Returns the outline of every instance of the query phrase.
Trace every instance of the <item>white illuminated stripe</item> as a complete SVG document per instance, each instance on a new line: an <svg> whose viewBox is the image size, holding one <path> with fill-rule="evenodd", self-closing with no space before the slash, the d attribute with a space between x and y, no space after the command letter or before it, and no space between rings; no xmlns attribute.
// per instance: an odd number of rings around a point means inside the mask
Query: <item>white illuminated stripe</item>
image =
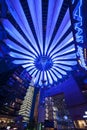
<svg viewBox="0 0 87 130"><path fill-rule="evenodd" d="M47 80L46 85L50 84L49 83L47 72L48 71L45 71L46 73Z"/></svg>
<svg viewBox="0 0 87 130"><path fill-rule="evenodd" d="M58 51L68 45L74 40L73 38L72 31L62 42L58 44L56 48L51 52L50 51L51 55L57 51Z"/></svg>
<svg viewBox="0 0 87 130"><path fill-rule="evenodd" d="M32 68L34 69L29 70L30 75L32 75L36 70L36 68Z"/></svg>
<svg viewBox="0 0 87 130"><path fill-rule="evenodd" d="M29 59L25 59L28 60L29 66L34 65L34 62ZM23 58L22 60L24 60Z"/></svg>
<svg viewBox="0 0 87 130"><path fill-rule="evenodd" d="M46 35L46 39L45 46L46 44L45 49L45 54L46 54L48 46L49 46L49 43L51 39L54 29L55 26L58 18L59 16L59 15L63 1L64 0L49 0L48 8L47 21L47 26Z"/></svg>
<svg viewBox="0 0 87 130"><path fill-rule="evenodd" d="M77 64L77 61L55 61L54 64L60 64L71 65L72 66Z"/></svg>
<svg viewBox="0 0 87 130"><path fill-rule="evenodd" d="M36 2L34 0L27 0L31 15L31 17L32 17L33 23L34 24L34 27L36 32L36 35L37 35L38 41L39 42L39 46L40 46L41 53L43 51L43 47L42 47L42 31L41 31L40 26L41 26L42 29L42 23L41 23L41 25L40 25L39 20L40 20L40 22L42 22L42 20L41 20L42 18L41 17L42 17L42 15L40 11L39 14L37 14L39 10L41 10L41 7L40 6L43 6L41 5L41 1L40 0L38 0L38 2L40 2L40 3L37 3L38 4L38 7L35 6L35 4L37 1ZM40 16L37 16L37 15L40 15ZM38 10L37 8L39 8ZM40 18L40 19L37 18ZM40 37L41 36L41 38ZM40 4L40 5L39 5ZM40 30L39 29L40 29ZM40 32L41 31L41 32Z"/></svg>
<svg viewBox="0 0 87 130"><path fill-rule="evenodd" d="M75 51L75 45L74 44L64 49L59 52L57 52L51 57L53 58L57 56L58 56L69 53Z"/></svg>
<svg viewBox="0 0 87 130"><path fill-rule="evenodd" d="M28 71L35 68L34 64L33 66L31 66L28 64L30 63L23 65L21 65L25 68L27 66L25 65L29 65L27 67L29 68L26 68L27 72Z"/></svg>
<svg viewBox="0 0 87 130"><path fill-rule="evenodd" d="M86 116L87 115L87 111L85 111Z"/></svg>
<svg viewBox="0 0 87 130"><path fill-rule="evenodd" d="M67 71L71 71L73 69L70 67L65 65L55 64L57 63L53 64L53 66L58 67L62 69Z"/></svg>
<svg viewBox="0 0 87 130"><path fill-rule="evenodd" d="M51 68L51 72L52 70L53 74L54 72L58 80L59 76L60 78L61 76L58 72Z"/></svg>
<svg viewBox="0 0 87 130"><path fill-rule="evenodd" d="M48 79L47 78L46 71L44 71L44 80L47 82L44 84L48 84Z"/></svg>
<svg viewBox="0 0 87 130"><path fill-rule="evenodd" d="M39 34L40 44L42 44L42 47L40 48L43 48L43 34L42 21L42 0L35 0L34 2L36 7L37 19L39 30Z"/></svg>
<svg viewBox="0 0 87 130"><path fill-rule="evenodd" d="M64 35L71 25L70 17L69 13L69 9L67 9L67 11L64 17L58 30L52 43L48 52L49 53L57 44L63 35Z"/></svg>
<svg viewBox="0 0 87 130"><path fill-rule="evenodd" d="M30 67L29 66L29 64L26 64L21 66L24 68Z"/></svg>
<svg viewBox="0 0 87 130"><path fill-rule="evenodd" d="M54 69L53 68L53 72L57 75L56 76L61 79L62 77L62 76L59 72L58 70Z"/></svg>
<svg viewBox="0 0 87 130"><path fill-rule="evenodd" d="M60 37L57 37L57 41L55 41L57 42L53 41L49 49L48 54L50 54L55 46L59 44L58 43L60 39L58 39L62 37L62 33L61 32ZM70 23L66 24L69 25L69 24ZM65 25L65 27L66 27L66 26ZM56 44L55 45L55 43L56 43Z"/></svg>
<svg viewBox="0 0 87 130"><path fill-rule="evenodd" d="M72 36L71 37L69 37L70 35L68 35L64 40L63 42L58 45L60 46L57 46L56 50L59 50L63 48L68 45L74 40ZM66 38L70 38L69 40ZM72 33L70 33L71 35L72 35Z"/></svg>
<svg viewBox="0 0 87 130"><path fill-rule="evenodd" d="M46 85L50 84L49 83L49 78L47 72L48 71L45 71L46 73L47 80Z"/></svg>
<svg viewBox="0 0 87 130"><path fill-rule="evenodd" d="M53 82L52 78L49 72L50 71L47 71L48 79L50 84L54 83Z"/></svg>
<svg viewBox="0 0 87 130"><path fill-rule="evenodd" d="M64 40L63 42L62 42L56 47L54 53L57 49L58 52L61 48L62 49L66 46L68 45L74 40L73 37L69 37L70 35L68 35ZM67 39L70 38L69 40ZM72 32L71 35L72 36Z"/></svg>
<svg viewBox="0 0 87 130"><path fill-rule="evenodd" d="M71 46L71 47L67 47L68 49L65 50L65 52L63 52L63 54L71 53L70 52L75 51L75 48L74 48ZM70 48L70 50L68 50ZM67 51L66 50L67 50ZM62 53L62 52L61 53ZM60 54L60 53L59 54Z"/></svg>
<svg viewBox="0 0 87 130"><path fill-rule="evenodd" d="M4 27L9 34L10 35L17 41L22 45L29 50L33 51L31 52L33 53L37 55L37 54L34 50L29 44L29 42L28 44L22 36L10 22L10 21L6 19L3 19L1 20ZM11 30L12 30L12 31L11 32Z"/></svg>
<svg viewBox="0 0 87 130"><path fill-rule="evenodd" d="M62 60L65 59L63 60L68 59L76 59L76 53L72 54L68 54L56 57L55 56L52 60L53 62L58 60Z"/></svg>
<svg viewBox="0 0 87 130"><path fill-rule="evenodd" d="M45 70L44 73L44 80L47 81L47 78Z"/></svg>
<svg viewBox="0 0 87 130"><path fill-rule="evenodd" d="M10 56L18 59L18 58L22 59L26 59L24 60L28 59L30 63L31 62L35 62L34 61L33 57L32 59L30 59L31 57L18 53L13 52L9 52L9 54Z"/></svg>
<svg viewBox="0 0 87 130"><path fill-rule="evenodd" d="M53 69L59 70L57 71L64 75L68 75L67 74L64 70L60 69L57 67L53 66Z"/></svg>
<svg viewBox="0 0 87 130"><path fill-rule="evenodd" d="M7 5L10 12L17 23L20 27L21 29L27 37L32 44L32 45L38 52L39 54L39 51L37 47L37 45L31 30L25 15L20 3L19 0L16 0L15 2L12 0L8 1L10 0L6 0Z"/></svg>
<svg viewBox="0 0 87 130"><path fill-rule="evenodd" d="M41 72L39 70L35 79L35 84L37 84L38 83L40 78L40 74Z"/></svg>
<svg viewBox="0 0 87 130"><path fill-rule="evenodd" d="M42 83L43 77L43 71L41 71L41 74L39 80L39 85L43 84Z"/></svg>
<svg viewBox="0 0 87 130"><path fill-rule="evenodd" d="M87 118L87 115L84 115L83 118Z"/></svg>
<svg viewBox="0 0 87 130"><path fill-rule="evenodd" d="M15 43L9 39L5 39L7 40L3 40L4 43L12 49L22 53L26 55L26 54L30 56L29 57L31 56L31 58L35 58L35 55L32 54L28 51Z"/></svg>
<svg viewBox="0 0 87 130"><path fill-rule="evenodd" d="M50 70L48 71L53 81L54 81L54 79L51 71Z"/></svg>
<svg viewBox="0 0 87 130"><path fill-rule="evenodd" d="M36 78L36 74L38 73L38 70L37 70L31 75Z"/></svg>
<svg viewBox="0 0 87 130"><path fill-rule="evenodd" d="M35 64L31 63L30 64L28 60L15 60L11 62L15 63L13 64L21 64L28 63L29 65L33 65Z"/></svg>
<svg viewBox="0 0 87 130"><path fill-rule="evenodd" d="M52 76L54 81L57 81L57 77L54 73L52 68L50 71L49 69L49 71Z"/></svg>

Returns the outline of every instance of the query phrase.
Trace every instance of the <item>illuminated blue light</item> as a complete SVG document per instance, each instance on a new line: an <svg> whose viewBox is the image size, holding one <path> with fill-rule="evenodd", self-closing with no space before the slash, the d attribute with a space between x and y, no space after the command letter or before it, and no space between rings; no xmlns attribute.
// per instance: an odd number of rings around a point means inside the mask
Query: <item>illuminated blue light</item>
<svg viewBox="0 0 87 130"><path fill-rule="evenodd" d="M65 65L55 64L53 65L56 67L58 67L62 69L67 71L71 71L73 69L70 67Z"/></svg>
<svg viewBox="0 0 87 130"><path fill-rule="evenodd" d="M53 63L50 57L44 56L40 56L36 58L35 61L35 65L37 69L41 71L46 70L48 70L52 67Z"/></svg>
<svg viewBox="0 0 87 130"><path fill-rule="evenodd" d="M75 0L72 0L72 4L74 4Z"/></svg>
<svg viewBox="0 0 87 130"><path fill-rule="evenodd" d="M76 54L68 54L61 56L57 56L53 58L52 59L53 63L54 62L58 60L62 60L65 59L63 60L68 59L70 60L71 59L76 59L76 57L77 59Z"/></svg>
<svg viewBox="0 0 87 130"><path fill-rule="evenodd" d="M38 70L34 70L36 71L31 75L35 78L36 78L36 76L39 71Z"/></svg>
<svg viewBox="0 0 87 130"><path fill-rule="evenodd" d="M33 48L29 45L30 44L26 42L26 41L22 36L10 22L10 21L6 19L3 19L1 20L4 27L9 34L17 41L25 47L27 48L25 49L28 49L32 51L32 53L36 54L37 55L38 55L34 49L35 48Z"/></svg>
<svg viewBox="0 0 87 130"><path fill-rule="evenodd" d="M55 61L54 64L58 64L71 65L72 66L77 64L77 62L73 61L65 61L57 60L59 61Z"/></svg>
<svg viewBox="0 0 87 130"><path fill-rule="evenodd" d="M82 21L81 10L82 4L82 0L79 0L73 12L73 17L76 21L77 19L77 23L74 24L74 27L76 31L77 31L75 35L76 39L76 42L79 43L83 43L83 39L82 32L83 34L82 25Z"/></svg>
<svg viewBox="0 0 87 130"><path fill-rule="evenodd" d="M46 85L50 84L49 83L49 79L47 74L47 70L46 72L46 76L47 78Z"/></svg>
<svg viewBox="0 0 87 130"><path fill-rule="evenodd" d="M29 73L32 75L36 70L36 68L29 70ZM38 70L38 72L37 75L39 72Z"/></svg>
<svg viewBox="0 0 87 130"><path fill-rule="evenodd" d="M19 59L26 59L24 60L28 59L30 63L31 62L34 62L34 59L30 57L29 59L29 56L24 55L19 53L11 52L9 52L9 55L12 57Z"/></svg>
<svg viewBox="0 0 87 130"><path fill-rule="evenodd" d="M69 28L71 25L71 23L69 13L69 9L67 9L67 11L60 26L58 30L52 43L50 48L47 53L51 52L53 49L58 43L61 38Z"/></svg>
<svg viewBox="0 0 87 130"><path fill-rule="evenodd" d="M83 23L82 18L82 13L81 15L82 11L82 0L79 0L73 12L73 19L77 20L76 21L75 25L74 23L74 28L76 31L75 38L76 36L76 41L78 45L77 46L77 55L80 59L80 63L79 61L80 66L86 69L87 71L87 68L83 54L83 47L80 47L84 45L81 43L85 42L83 40L83 34L82 36L83 32L82 25L83 25L82 21Z"/></svg>
<svg viewBox="0 0 87 130"><path fill-rule="evenodd" d="M35 84L39 84L39 86L43 86L41 80L40 82L41 71L40 74L38 78L37 77L38 82Z"/></svg>
<svg viewBox="0 0 87 130"><path fill-rule="evenodd" d="M55 77L52 76L54 76L52 72L52 71L49 70L49 73L54 83L54 81Z"/></svg>
<svg viewBox="0 0 87 130"><path fill-rule="evenodd" d="M25 64L21 66L24 68L25 68L29 69L26 71L30 71L28 70L31 69L29 66L29 64ZM32 67L34 70L35 67L34 66ZM27 68L28 66L29 68Z"/></svg>
<svg viewBox="0 0 87 130"><path fill-rule="evenodd" d="M67 74L65 71L58 68L54 66L53 65L53 69L55 69L59 72L64 75L68 75Z"/></svg>
<svg viewBox="0 0 87 130"><path fill-rule="evenodd" d="M34 1L35 3L36 8L37 6L36 11L36 15L39 29L39 38L37 39L40 39L40 43L41 45L40 46L42 51L43 47L43 33L42 29L43 31L42 24L42 5L41 7L42 3L42 0L39 0L35 1L37 0Z"/></svg>
<svg viewBox="0 0 87 130"><path fill-rule="evenodd" d="M85 115L82 117L87 119L87 115Z"/></svg>
<svg viewBox="0 0 87 130"><path fill-rule="evenodd" d="M54 47L52 51L50 51L50 55L52 55L53 53L56 53L56 50L57 52L66 46L69 45L73 40L72 32L60 44L57 44L57 46L55 48ZM54 51L53 51L54 50Z"/></svg>
<svg viewBox="0 0 87 130"><path fill-rule="evenodd" d="M20 27L23 32L27 37L32 44L32 45L37 51L39 54L39 51L35 40L29 25L23 10L19 1L20 0L16 0L15 2L12 0L6 0L7 5L9 10L13 17ZM34 43L34 47L33 45Z"/></svg>
<svg viewBox="0 0 87 130"><path fill-rule="evenodd" d="M87 71L87 67L85 61L83 52L83 48L79 46L77 46L78 52L77 51L77 56L80 57L80 63L79 61L80 66L86 69Z"/></svg>
<svg viewBox="0 0 87 130"><path fill-rule="evenodd" d="M29 63L29 61L25 59L21 60L17 59L19 60L14 60L13 63L16 64L21 64L28 63L28 64L33 66L35 64L33 63Z"/></svg>
<svg viewBox="0 0 87 130"><path fill-rule="evenodd" d="M36 69L35 66L29 66L29 65L28 63L28 68L25 69L29 72L30 72L30 70ZM38 71L36 70L35 70L36 72ZM22 66L23 66L23 65L22 64Z"/></svg>
<svg viewBox="0 0 87 130"><path fill-rule="evenodd" d="M41 72L39 70L35 79L35 84L40 84L39 81L41 74ZM40 80L40 82L41 82L41 81Z"/></svg>
<svg viewBox="0 0 87 130"><path fill-rule="evenodd" d="M53 70L56 76L60 79L62 79L62 76L57 69L54 68ZM52 70L52 69L51 68L51 70Z"/></svg>
<svg viewBox="0 0 87 130"><path fill-rule="evenodd" d="M80 29L78 25L79 25L83 26L79 23L75 23L75 30L78 32L75 34L76 40L78 43L83 43L83 35L82 37L83 30L81 28Z"/></svg>
<svg viewBox="0 0 87 130"><path fill-rule="evenodd" d="M39 83L39 85L41 85L43 80L44 80L43 77L43 70L40 74ZM36 76L36 78L37 78L37 77Z"/></svg>
<svg viewBox="0 0 87 130"><path fill-rule="evenodd" d="M2 24L5 29L15 42L13 42L10 38L3 41L11 50L9 54L13 59L13 63L22 65L32 76L35 80L35 85L38 86L43 87L44 85L48 86L48 87L53 85L53 83L57 83L66 75L68 71L72 71L73 66L77 64L76 57L76 53L72 31L65 37L65 40L63 37L71 26L70 14L69 13L69 9L68 7L66 11L63 19L60 24L60 26L56 33L52 42L51 42L53 31L54 33L55 26L60 14L60 11L62 6L63 0L49 0L48 9L47 19L46 32L45 30L46 36L44 40L43 37L43 33L44 31L42 25L42 1L40 0L34 1L36 0L27 0L27 1L29 8L35 31L37 38L36 40L34 36L33 37L33 33L30 28L30 23L27 19L24 13L24 11L19 0L16 0L14 3L13 0L6 0L6 3L11 14L19 26L21 30L25 35L27 39L27 40L23 37L10 21L10 20L5 19L1 19ZM81 30L79 30L79 34L82 34ZM60 42L58 41L63 38L64 39Z"/></svg>
<svg viewBox="0 0 87 130"><path fill-rule="evenodd" d="M79 21L83 21L82 20L81 12L82 0L79 0L73 12L73 18Z"/></svg>
<svg viewBox="0 0 87 130"><path fill-rule="evenodd" d="M49 71L53 77L53 80L57 82L58 78L58 75L57 77L53 70L52 68L50 71L49 69Z"/></svg>
<svg viewBox="0 0 87 130"><path fill-rule="evenodd" d="M52 56L51 54L52 59L56 57L57 56L63 55L71 52L75 51L75 47L76 46L72 45L68 47L63 50L60 50L59 52L55 52Z"/></svg>
<svg viewBox="0 0 87 130"><path fill-rule="evenodd" d="M36 80L35 81L37 85L39 83L40 85L42 78L42 73L39 71L38 70L36 74L35 72L35 76ZM38 80L37 74L39 74L40 73L39 79ZM34 75L34 74L33 73L33 75ZM41 78L41 79L40 80L40 78ZM38 81L38 82L37 83L37 81Z"/></svg>
<svg viewBox="0 0 87 130"><path fill-rule="evenodd" d="M46 81L45 85L46 84L48 84L47 74L45 70L44 72L44 81Z"/></svg>
<svg viewBox="0 0 87 130"><path fill-rule="evenodd" d="M51 71L52 74L55 80L53 81L57 81L59 78L63 78L62 77L59 73L59 72L52 68Z"/></svg>
<svg viewBox="0 0 87 130"><path fill-rule="evenodd" d="M7 40L3 40L7 46L8 46L12 49L18 51L20 53L22 53L29 56L30 57L35 58L35 55L31 53L22 47L18 45L9 39L5 39Z"/></svg>
<svg viewBox="0 0 87 130"><path fill-rule="evenodd" d="M33 68L29 70L29 73L32 74L37 70L34 68Z"/></svg>
<svg viewBox="0 0 87 130"><path fill-rule="evenodd" d="M53 80L48 70L47 73L49 81L48 79L48 81L51 85L53 82Z"/></svg>
<svg viewBox="0 0 87 130"><path fill-rule="evenodd" d="M48 9L47 22L47 26L46 35L46 39L45 46L46 44L45 49L45 53L46 55L47 49L48 48L52 35L52 34L54 30L55 25L57 21L61 8L63 1L64 0L50 0L49 2Z"/></svg>
<svg viewBox="0 0 87 130"><path fill-rule="evenodd" d="M27 0L30 11L32 18L34 26L38 40L40 48L41 53L43 53L43 41L42 28L42 5L41 7L42 3L41 0L37 0L36 2L33 0Z"/></svg>

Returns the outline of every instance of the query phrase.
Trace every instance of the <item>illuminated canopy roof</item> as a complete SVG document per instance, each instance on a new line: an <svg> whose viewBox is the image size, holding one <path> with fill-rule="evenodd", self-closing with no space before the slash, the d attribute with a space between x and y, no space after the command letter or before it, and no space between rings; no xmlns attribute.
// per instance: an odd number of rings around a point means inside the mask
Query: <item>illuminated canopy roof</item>
<svg viewBox="0 0 87 130"><path fill-rule="evenodd" d="M16 64L21 64L35 79L35 84L38 86L42 87L44 82L44 84L48 87L54 83L55 84L59 82L63 77L67 76L68 72L72 71L74 66L77 64L76 57L76 51L74 41L71 24L70 16L69 5L67 0L48 0L50 1L44 0L20 0L22 1L16 0L6 0L6 3L9 11L8 14L7 19L3 18L1 21L3 26L7 32L8 34L8 39L3 40L5 42L7 46L9 46L11 50L9 54L13 59L13 63Z"/></svg>

